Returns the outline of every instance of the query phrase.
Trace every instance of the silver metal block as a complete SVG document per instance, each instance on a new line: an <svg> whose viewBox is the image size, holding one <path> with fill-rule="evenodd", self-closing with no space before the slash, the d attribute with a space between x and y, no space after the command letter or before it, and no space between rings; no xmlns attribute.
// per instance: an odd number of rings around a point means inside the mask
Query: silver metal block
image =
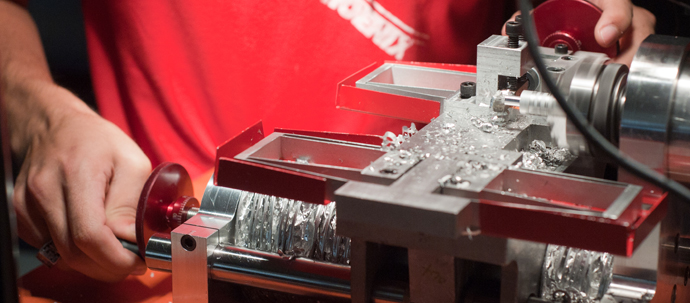
<svg viewBox="0 0 690 303"><path fill-rule="evenodd" d="M204 302L208 302L208 287L209 269L208 258L212 253L216 246L220 245L218 230L191 225L183 224L171 232L172 248L173 300L177 303L183 303L188 302L193 303Z"/></svg>
<svg viewBox="0 0 690 303"><path fill-rule="evenodd" d="M534 64L527 48L527 43L521 40L518 48L508 48L508 36L493 35L478 45L477 50L477 104L489 104L492 95L499 90L498 76L521 77L532 68Z"/></svg>

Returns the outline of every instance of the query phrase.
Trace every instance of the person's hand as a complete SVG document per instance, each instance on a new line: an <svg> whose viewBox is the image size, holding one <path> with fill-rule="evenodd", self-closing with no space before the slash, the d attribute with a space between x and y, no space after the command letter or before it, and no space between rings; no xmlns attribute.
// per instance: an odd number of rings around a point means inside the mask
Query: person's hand
<svg viewBox="0 0 690 303"><path fill-rule="evenodd" d="M96 279L107 281L118 281L130 274L141 274L147 270L142 260L136 255L124 248L117 238L136 242L134 226L138 197L151 169L151 163L138 146L116 126L100 117L70 92L51 83L35 84L24 97L27 104L43 104L45 110L40 111L21 129L13 133L25 133L26 144L22 147L21 138L12 138L13 149L23 151L24 160L16 182L13 202L17 213L18 231L20 237L33 246L39 247L52 239L61 258L56 266L69 267Z"/></svg>
<svg viewBox="0 0 690 303"><path fill-rule="evenodd" d="M601 46L606 47L610 46L619 41L620 43L620 54L612 62L630 65L637 50L646 37L655 32L655 28L656 20L655 16L645 9L634 5L628 0L591 0L590 2L601 8L603 12L595 28L594 36L597 41ZM509 21L515 20L515 16L520 14L519 10L513 15ZM505 24L501 33L505 36Z"/></svg>
<svg viewBox="0 0 690 303"><path fill-rule="evenodd" d="M600 45L606 47L613 45L616 41L620 41L620 53L612 62L630 65L638 48L645 39L650 35L655 33L656 17L646 9L634 5L628 0L592 0L592 2L604 11L595 28L595 38Z"/></svg>

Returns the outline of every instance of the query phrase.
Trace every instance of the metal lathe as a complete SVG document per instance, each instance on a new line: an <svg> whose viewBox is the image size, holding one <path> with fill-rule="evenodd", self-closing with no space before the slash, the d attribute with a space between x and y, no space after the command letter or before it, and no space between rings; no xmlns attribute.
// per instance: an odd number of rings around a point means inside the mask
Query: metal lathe
<svg viewBox="0 0 690 303"><path fill-rule="evenodd" d="M277 129L267 136L260 122L218 147L215 172L199 202L193 196L190 178L182 166L168 162L155 169L144 188L138 209L137 234L139 249L150 269L172 272L174 302L209 302L215 281L249 286L257 300L273 301L432 302L690 302L690 204L620 169L576 131L542 81L551 76L567 99L605 138L628 156L679 182L690 182L690 39L652 35L643 42L630 67L609 62L618 49L599 47L583 34L590 29L539 21L548 18L553 5L571 5L572 12L598 12L595 6L580 0L549 1L533 11L541 44L539 55L547 64L547 74L539 73L520 33L520 20L507 25L508 36L491 36L477 46L477 66L407 62L375 63L338 84L338 108L410 120L410 126L380 136Z"/></svg>

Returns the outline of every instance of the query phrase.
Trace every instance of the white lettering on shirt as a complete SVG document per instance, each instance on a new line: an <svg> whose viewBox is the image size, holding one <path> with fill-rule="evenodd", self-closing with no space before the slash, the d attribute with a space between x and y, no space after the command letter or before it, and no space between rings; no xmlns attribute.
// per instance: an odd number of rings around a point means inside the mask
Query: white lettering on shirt
<svg viewBox="0 0 690 303"><path fill-rule="evenodd" d="M337 12L339 16L348 21L364 36L389 55L394 57L398 60L402 60L407 49L414 45L418 40L412 37L428 38L428 36L418 32L411 27L405 24L375 1L369 0L319 0L329 8Z"/></svg>

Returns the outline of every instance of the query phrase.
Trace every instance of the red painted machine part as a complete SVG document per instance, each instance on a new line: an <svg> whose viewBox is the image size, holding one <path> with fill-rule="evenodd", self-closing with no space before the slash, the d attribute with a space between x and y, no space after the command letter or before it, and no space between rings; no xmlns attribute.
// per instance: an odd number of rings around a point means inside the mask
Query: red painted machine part
<svg viewBox="0 0 690 303"><path fill-rule="evenodd" d="M552 48L561 43L568 45L569 49L573 51L581 50L586 51L604 53L612 58L616 57L619 51L618 43L606 48L599 45L594 36L595 27L602 14L601 9L589 2L582 0L550 0L538 6L533 12L533 16L540 43L543 46Z"/></svg>
<svg viewBox="0 0 690 303"><path fill-rule="evenodd" d="M653 229L664 217L667 209L666 194L658 196L652 195L645 195L641 197L643 203L649 206L648 210L641 211L638 218L631 223L620 219L616 220L607 219L549 211L544 211L515 207L496 201L480 199L479 211L480 223L482 234L505 238L514 238L545 243L549 243L597 251L606 252L629 257ZM544 228L547 226L556 228Z"/></svg>
<svg viewBox="0 0 690 303"><path fill-rule="evenodd" d="M168 233L174 228L180 225L183 219L183 213L193 207L199 207L200 204L194 196L192 181L186 169L177 163L164 162L154 169L144 186L138 204L136 222L136 229L137 243L140 254L143 259L146 246L151 236L158 232Z"/></svg>
<svg viewBox="0 0 690 303"><path fill-rule="evenodd" d="M289 198L317 204L326 204L330 201L325 200L328 182L325 178L308 174L236 159L234 157L263 139L265 134L261 121L260 121L219 146L217 150L214 180L215 185L276 196ZM358 137L352 134L359 140L371 140L368 136ZM321 137L329 137L331 133L323 133ZM313 134L318 132L303 132Z"/></svg>
<svg viewBox="0 0 690 303"><path fill-rule="evenodd" d="M395 118L422 123L428 123L439 115L440 111L440 102L428 100L373 91L356 87L356 82L364 77L385 63L392 63L441 69L471 73L476 73L476 67L471 65L446 64L434 63L391 61L387 61L383 63L378 62L370 65L347 78L338 84L336 108Z"/></svg>

